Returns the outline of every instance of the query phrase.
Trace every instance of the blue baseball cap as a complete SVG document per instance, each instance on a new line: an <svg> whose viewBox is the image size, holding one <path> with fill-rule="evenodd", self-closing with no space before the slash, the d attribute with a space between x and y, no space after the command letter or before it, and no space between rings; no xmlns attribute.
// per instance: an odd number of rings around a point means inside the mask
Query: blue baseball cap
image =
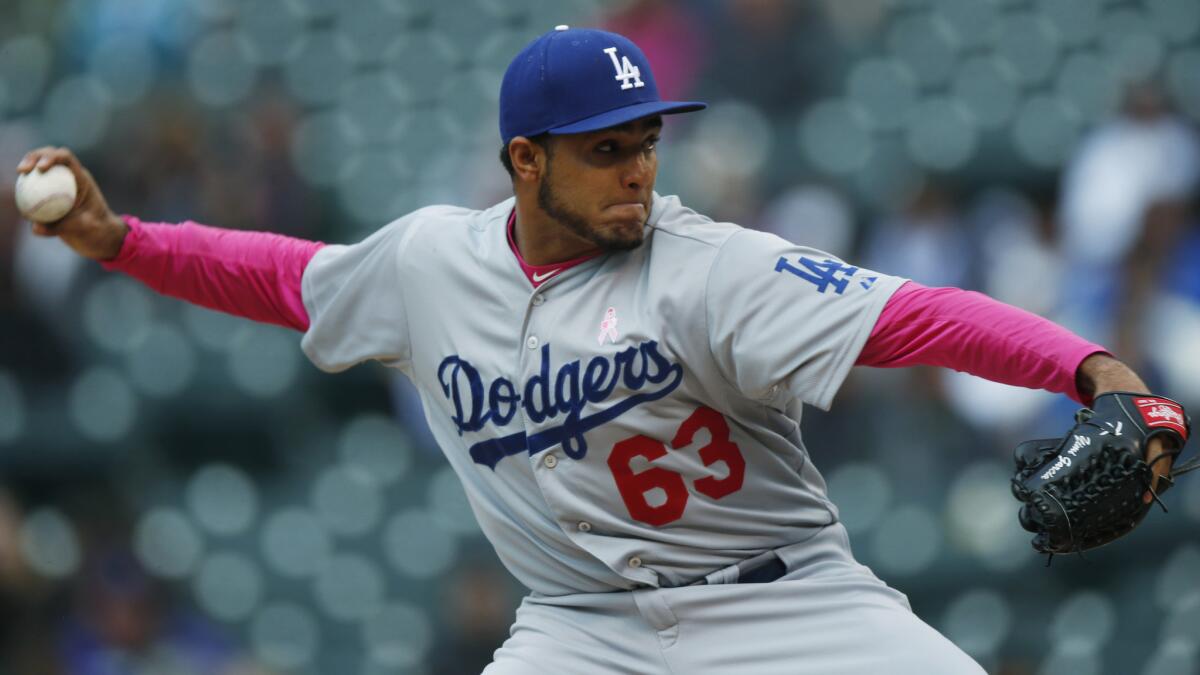
<svg viewBox="0 0 1200 675"><path fill-rule="evenodd" d="M651 115L689 112L704 109L705 102L661 101L647 58L632 41L618 34L594 29L572 29L566 26L559 26L532 41L510 62L503 79L500 95L500 133L505 145L516 136L532 137L542 133L561 134L579 133L603 129Z"/></svg>

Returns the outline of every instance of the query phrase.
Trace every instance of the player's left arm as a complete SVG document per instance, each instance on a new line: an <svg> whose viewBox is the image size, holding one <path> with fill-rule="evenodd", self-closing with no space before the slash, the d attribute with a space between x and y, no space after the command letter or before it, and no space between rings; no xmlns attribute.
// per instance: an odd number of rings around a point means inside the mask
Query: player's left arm
<svg viewBox="0 0 1200 675"><path fill-rule="evenodd" d="M1005 384L1066 394L1085 405L1091 405L1096 396L1113 391L1150 393L1145 383L1132 369L1095 344L1046 319L980 294L955 288L929 288L909 281L890 298L857 360L857 364L879 367L926 365L947 367ZM1152 488L1157 489L1159 477L1170 472L1173 456L1166 452L1162 438L1152 438L1147 446L1146 460L1154 469Z"/></svg>
<svg viewBox="0 0 1200 675"><path fill-rule="evenodd" d="M1005 384L1065 394L1087 406L1101 390L1082 391L1078 368L1092 355L1110 353L1104 347L1091 342L1046 319L976 292L949 287L930 288L909 280L893 294L874 323L871 333L856 360L856 365L891 368L924 365L950 368Z"/></svg>

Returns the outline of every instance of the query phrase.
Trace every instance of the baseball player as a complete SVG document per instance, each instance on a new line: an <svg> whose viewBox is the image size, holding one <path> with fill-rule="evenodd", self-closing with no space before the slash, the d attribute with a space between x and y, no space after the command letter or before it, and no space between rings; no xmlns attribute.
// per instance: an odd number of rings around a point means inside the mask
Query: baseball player
<svg viewBox="0 0 1200 675"><path fill-rule="evenodd" d="M355 245L325 245L271 234L148 222L112 213L89 174L66 149L44 148L28 154L19 171L63 163L75 171L81 193L74 211L57 223L32 225L38 234L59 237L81 254L138 278L158 291L225 312L303 330L302 350L319 368L333 373L371 359L400 370L417 385L431 430L460 479L483 531L510 572L530 590L487 675L542 673L753 673L962 675L983 670L961 650L914 615L905 597L853 558L847 534L803 443L799 425L803 404L827 409L852 366L942 365L1004 382L1065 393L1084 403L1110 390L1146 392L1144 382L1102 348L1034 316L958 288L929 289L763 233L713 221L654 191L658 138L665 116L699 110L704 103L660 101L651 69L640 49L619 34L561 26L537 38L513 59L501 84L501 160L511 176L515 196L482 211L434 205L403 216ZM1146 449L1158 475L1171 460L1160 438Z"/></svg>

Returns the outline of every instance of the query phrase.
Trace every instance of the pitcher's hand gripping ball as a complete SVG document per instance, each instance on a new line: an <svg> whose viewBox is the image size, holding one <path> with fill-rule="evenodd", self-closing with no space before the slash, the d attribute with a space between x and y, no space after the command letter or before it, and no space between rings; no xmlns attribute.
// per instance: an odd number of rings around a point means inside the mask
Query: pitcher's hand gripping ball
<svg viewBox="0 0 1200 675"><path fill-rule="evenodd" d="M44 171L36 170L18 177L15 187L15 201L20 212L31 221L41 223L51 223L57 221L67 215L73 207L77 196L77 184L71 171L67 166L55 165Z"/></svg>
<svg viewBox="0 0 1200 675"><path fill-rule="evenodd" d="M1124 392L1109 392L1096 397L1093 408L1078 410L1074 426L1064 438L1026 441L1015 449L1016 473L1011 483L1014 496L1024 503L1018 517L1023 528L1036 534L1031 543L1038 552L1052 554L1080 552L1102 546L1134 530L1152 506L1143 499L1150 487L1154 468L1145 461L1147 445L1150 439L1163 435L1165 450L1152 464L1165 457L1178 457L1190 433L1190 421L1179 403L1162 397ZM1174 477L1200 467L1200 461L1195 460L1161 477L1158 494L1172 486Z"/></svg>

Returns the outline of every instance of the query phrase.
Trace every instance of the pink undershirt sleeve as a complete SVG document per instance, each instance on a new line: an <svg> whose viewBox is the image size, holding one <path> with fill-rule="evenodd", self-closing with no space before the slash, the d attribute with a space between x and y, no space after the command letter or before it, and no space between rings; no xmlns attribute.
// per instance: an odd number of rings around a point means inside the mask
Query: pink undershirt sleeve
<svg viewBox="0 0 1200 675"><path fill-rule="evenodd" d="M955 288L930 288L908 281L889 299L855 365L879 367L901 367L919 365L947 367L1006 384L1063 393L1086 406L1091 404L1076 389L1076 370L1085 358L1096 353L1108 353L1106 349L1084 339L1048 320L978 293Z"/></svg>
<svg viewBox="0 0 1200 675"><path fill-rule="evenodd" d="M302 300L301 279L308 262L324 244L270 233L220 229L189 222L179 224L145 223L131 216L122 216L129 229L117 258L100 263L105 269L121 271L139 280L160 293L206 307L250 319L304 331L308 329L309 319Z"/></svg>

